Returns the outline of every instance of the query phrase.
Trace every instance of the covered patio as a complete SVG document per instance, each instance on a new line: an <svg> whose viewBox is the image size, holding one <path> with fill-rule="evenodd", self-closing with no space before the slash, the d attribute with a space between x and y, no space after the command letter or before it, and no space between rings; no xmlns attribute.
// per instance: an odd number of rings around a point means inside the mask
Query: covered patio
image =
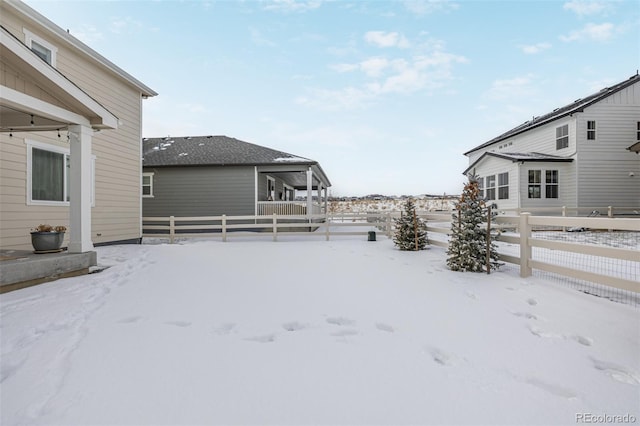
<svg viewBox="0 0 640 426"><path fill-rule="evenodd" d="M58 269L53 265L60 262L67 263L77 270L84 270L96 263L91 236L91 192L92 136L95 131L118 128L118 118L101 105L57 70L39 57L4 28L0 28L0 60L2 64L3 83L0 87L0 131L4 137L17 137L25 132L63 132L69 145L69 185L68 189L69 239L67 251L59 254L32 255L28 253L4 253L0 259L0 274L2 278L2 285L11 284L12 277L26 277L26 282L58 275ZM75 262L70 255L87 254L76 258L81 261ZM24 270L26 275L15 273L16 268ZM4 223L3 234L10 231ZM32 206L37 212L38 206ZM63 260L66 255L69 259Z"/></svg>
<svg viewBox="0 0 640 426"><path fill-rule="evenodd" d="M256 173L267 177L267 190L265 195L256 187L256 215L314 215L326 213L328 204L328 189L331 183L319 164L291 164L287 165L278 165L260 166L256 167ZM275 181L281 182L281 187L276 188ZM256 186L261 179L256 178Z"/></svg>

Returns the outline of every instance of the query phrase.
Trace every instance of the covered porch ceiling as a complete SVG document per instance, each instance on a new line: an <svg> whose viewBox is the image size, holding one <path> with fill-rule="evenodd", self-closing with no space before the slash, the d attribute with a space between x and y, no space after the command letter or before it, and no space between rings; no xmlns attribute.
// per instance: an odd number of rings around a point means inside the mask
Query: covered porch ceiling
<svg viewBox="0 0 640 426"><path fill-rule="evenodd" d="M309 165L309 164L296 165L290 164L285 165L280 165L258 166L258 172L271 175L280 179L285 183L297 190L307 190L307 171L310 167L312 171L312 189L316 190L321 183L322 188L327 188L332 185L318 164Z"/></svg>

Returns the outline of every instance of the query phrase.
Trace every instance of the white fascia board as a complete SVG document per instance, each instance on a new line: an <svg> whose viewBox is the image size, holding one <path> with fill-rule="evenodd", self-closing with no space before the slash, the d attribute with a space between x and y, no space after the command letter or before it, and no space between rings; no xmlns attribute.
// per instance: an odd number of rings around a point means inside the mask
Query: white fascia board
<svg viewBox="0 0 640 426"><path fill-rule="evenodd" d="M4 86L0 86L0 104L14 109L25 110L36 115L46 118L66 123L90 126L89 120L83 116L54 105Z"/></svg>
<svg viewBox="0 0 640 426"><path fill-rule="evenodd" d="M118 129L118 118L92 98L85 92L62 75L32 52L23 44L2 28L0 32L0 45L13 53L43 76L69 94L79 102L102 118L102 124L98 127Z"/></svg>

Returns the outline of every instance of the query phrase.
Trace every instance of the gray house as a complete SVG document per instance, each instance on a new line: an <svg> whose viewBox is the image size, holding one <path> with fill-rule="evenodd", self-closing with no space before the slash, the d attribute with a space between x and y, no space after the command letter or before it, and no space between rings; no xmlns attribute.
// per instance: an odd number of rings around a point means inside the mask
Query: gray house
<svg viewBox="0 0 640 426"><path fill-rule="evenodd" d="M165 217L170 216L183 217L206 216L270 215L275 213L285 215L306 215L324 213L326 209L330 182L317 161L286 153L225 136L189 136L183 137L143 138L143 170L142 193L143 217ZM304 198L297 196L295 191L304 191Z"/></svg>

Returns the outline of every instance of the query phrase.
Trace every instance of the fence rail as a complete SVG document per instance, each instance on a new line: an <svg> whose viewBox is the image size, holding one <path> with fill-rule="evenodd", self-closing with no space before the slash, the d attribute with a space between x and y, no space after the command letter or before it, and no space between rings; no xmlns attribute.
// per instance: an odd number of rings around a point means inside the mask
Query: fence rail
<svg viewBox="0 0 640 426"><path fill-rule="evenodd" d="M528 277L536 269L588 281L640 294L640 272L630 277L619 277L614 273L602 273L583 266L575 267L533 257L534 250L552 253L567 252L588 258L611 259L628 263L633 270L640 270L640 254L636 247L630 248L613 247L540 238L534 230L539 227L559 229L577 228L615 232L627 231L640 234L640 218L582 217L533 216L529 213L523 213L518 216L497 216L492 220L494 229L504 231L499 238L499 242L513 245L520 250L500 251L500 260L519 266L521 277ZM366 235L373 227L390 238L394 233L394 218L400 217L400 212L372 213L355 213L335 212L330 214L302 215L266 215L187 217L143 217L143 237L154 237L169 238L170 242L182 237L217 237L226 242L229 237L262 236L271 236L275 242L279 236L290 235L320 236L328 240L333 236L349 236ZM450 229L451 215L418 212L418 216L427 220L427 231L431 234L430 244L447 248ZM299 231L316 231L303 234ZM352 230L361 227L362 231Z"/></svg>

